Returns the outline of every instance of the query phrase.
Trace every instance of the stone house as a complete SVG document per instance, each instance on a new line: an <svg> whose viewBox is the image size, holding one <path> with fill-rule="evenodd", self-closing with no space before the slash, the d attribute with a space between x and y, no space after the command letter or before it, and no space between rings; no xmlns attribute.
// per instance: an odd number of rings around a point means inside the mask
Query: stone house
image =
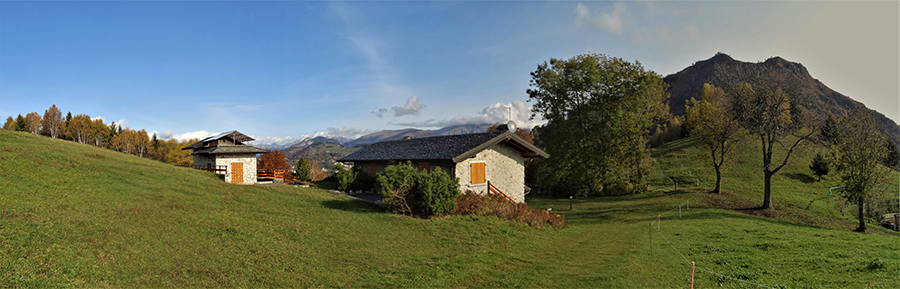
<svg viewBox="0 0 900 289"><path fill-rule="evenodd" d="M524 174L526 159L542 157L547 158L548 154L509 131L417 138L374 143L339 160L341 162L351 162L373 176L379 172L383 172L388 165L411 161L413 165L421 170L431 172L438 168L459 180L461 192L470 191L480 194L487 194L491 185L516 202L524 202L525 189Z"/></svg>
<svg viewBox="0 0 900 289"><path fill-rule="evenodd" d="M237 131L230 131L206 138L200 141L183 148L182 150L193 149L193 164L196 169L206 170L214 172L224 179L224 182L238 184L254 184L257 180L257 154L269 152L244 143L254 140L254 139Z"/></svg>

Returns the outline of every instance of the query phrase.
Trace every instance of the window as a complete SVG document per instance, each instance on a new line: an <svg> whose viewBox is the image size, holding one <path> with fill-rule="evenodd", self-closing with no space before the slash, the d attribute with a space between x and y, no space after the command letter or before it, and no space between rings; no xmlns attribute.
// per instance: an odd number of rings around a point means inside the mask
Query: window
<svg viewBox="0 0 900 289"><path fill-rule="evenodd" d="M471 162L470 165L470 178L471 184L484 184L486 181L486 167L484 162Z"/></svg>

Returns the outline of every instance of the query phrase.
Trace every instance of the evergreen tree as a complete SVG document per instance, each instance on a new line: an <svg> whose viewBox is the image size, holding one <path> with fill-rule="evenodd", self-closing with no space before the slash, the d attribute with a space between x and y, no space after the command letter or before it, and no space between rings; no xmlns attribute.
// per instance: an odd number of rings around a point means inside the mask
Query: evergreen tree
<svg viewBox="0 0 900 289"><path fill-rule="evenodd" d="M310 176L310 168L309 163L305 156L301 156L299 160L295 169L295 176L302 181L308 181L311 179Z"/></svg>
<svg viewBox="0 0 900 289"><path fill-rule="evenodd" d="M15 130L18 131L26 131L26 122L24 118L21 114L19 114L16 119L16 123Z"/></svg>
<svg viewBox="0 0 900 289"><path fill-rule="evenodd" d="M818 178L820 182L823 176L828 174L830 170L829 164L828 162L821 153L817 153L811 163L809 167L814 173Z"/></svg>

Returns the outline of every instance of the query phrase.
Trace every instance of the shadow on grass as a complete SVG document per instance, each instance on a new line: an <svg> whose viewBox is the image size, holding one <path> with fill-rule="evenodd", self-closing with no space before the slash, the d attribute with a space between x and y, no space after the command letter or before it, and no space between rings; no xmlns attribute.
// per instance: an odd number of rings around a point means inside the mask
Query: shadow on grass
<svg viewBox="0 0 900 289"><path fill-rule="evenodd" d="M784 175L792 179L808 184L813 183L817 180L816 179L806 174L800 173L788 173Z"/></svg>
<svg viewBox="0 0 900 289"><path fill-rule="evenodd" d="M353 199L347 199L343 200L327 200L322 202L322 205L327 208L335 209L340 210L351 212L364 213L381 213L386 212L384 208L364 201Z"/></svg>

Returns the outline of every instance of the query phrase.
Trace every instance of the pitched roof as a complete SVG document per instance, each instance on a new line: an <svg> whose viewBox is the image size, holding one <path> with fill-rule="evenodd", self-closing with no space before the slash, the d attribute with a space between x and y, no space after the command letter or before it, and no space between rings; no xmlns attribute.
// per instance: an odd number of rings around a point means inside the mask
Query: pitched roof
<svg viewBox="0 0 900 289"><path fill-rule="evenodd" d="M237 142L241 143L249 141L253 141L254 139L235 130L227 132L224 132L217 135L211 136L183 148L182 150L193 149L197 149L202 148L204 144L210 141L217 140L222 138L227 137Z"/></svg>
<svg viewBox="0 0 900 289"><path fill-rule="evenodd" d="M513 132L496 132L417 138L403 140L380 142L374 143L339 160L345 162L374 161L401 160L449 160L456 162L463 160L498 143L504 142L519 150L527 157L550 157L546 153L512 133Z"/></svg>
<svg viewBox="0 0 900 289"><path fill-rule="evenodd" d="M270 151L247 145L229 145L227 146L219 146L211 147L200 149L195 151L192 155L205 154L224 154L247 153L266 153Z"/></svg>

